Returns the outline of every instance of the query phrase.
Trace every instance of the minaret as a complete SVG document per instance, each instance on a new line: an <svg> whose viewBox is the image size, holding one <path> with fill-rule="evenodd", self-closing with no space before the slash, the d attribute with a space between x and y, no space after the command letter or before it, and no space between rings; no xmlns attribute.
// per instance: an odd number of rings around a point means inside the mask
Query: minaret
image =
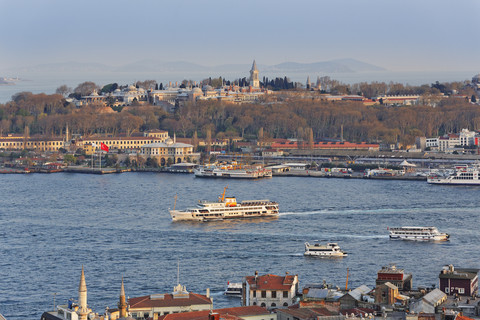
<svg viewBox="0 0 480 320"><path fill-rule="evenodd" d="M87 300L87 289L85 280L84 269L82 264L82 266L81 277L79 287L79 292L78 290L79 296L78 300L79 302L79 307L78 312L79 316L79 320L87 320L88 313Z"/></svg>
<svg viewBox="0 0 480 320"><path fill-rule="evenodd" d="M65 142L69 142L69 132L68 123L66 124L65 135Z"/></svg>
<svg viewBox="0 0 480 320"><path fill-rule="evenodd" d="M252 69L250 71L250 83L248 84L254 88L258 88L260 87L259 78L259 72L257 68L255 60L254 60L252 65Z"/></svg>
<svg viewBox="0 0 480 320"><path fill-rule="evenodd" d="M307 76L306 87L307 90L311 88L311 82L309 76Z"/></svg>
<svg viewBox="0 0 480 320"><path fill-rule="evenodd" d="M123 278L122 276L121 290L120 295L120 299L118 304L119 312L119 318L126 318L127 316L127 306L125 293L124 286Z"/></svg>

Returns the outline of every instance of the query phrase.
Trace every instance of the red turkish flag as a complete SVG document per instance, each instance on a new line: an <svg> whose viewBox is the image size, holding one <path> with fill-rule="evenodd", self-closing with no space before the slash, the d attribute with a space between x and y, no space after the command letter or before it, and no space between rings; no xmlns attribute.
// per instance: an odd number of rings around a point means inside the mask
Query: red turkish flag
<svg viewBox="0 0 480 320"><path fill-rule="evenodd" d="M103 150L107 152L109 152L109 148L106 144L102 143L101 144L101 150Z"/></svg>

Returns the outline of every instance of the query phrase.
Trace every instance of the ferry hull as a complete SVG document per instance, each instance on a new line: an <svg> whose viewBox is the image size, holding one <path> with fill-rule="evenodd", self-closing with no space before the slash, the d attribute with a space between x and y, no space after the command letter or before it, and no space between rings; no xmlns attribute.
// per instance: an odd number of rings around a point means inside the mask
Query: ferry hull
<svg viewBox="0 0 480 320"><path fill-rule="evenodd" d="M224 220L237 219L265 218L277 218L279 214L277 209L275 210L269 210L265 213L255 213L246 211L246 212L236 211L219 214L218 216L207 216L209 217L201 216L197 216L191 212L187 212L175 210L170 210L170 214L173 221L198 221L203 222Z"/></svg>
<svg viewBox="0 0 480 320"><path fill-rule="evenodd" d="M390 239L395 240L402 240L421 241L446 241L449 239L449 235L447 234L448 235L436 236L430 236L432 237L424 236L406 236L390 235Z"/></svg>
<svg viewBox="0 0 480 320"><path fill-rule="evenodd" d="M480 180L463 180L443 179L427 179L427 183L431 184L448 185L480 185Z"/></svg>

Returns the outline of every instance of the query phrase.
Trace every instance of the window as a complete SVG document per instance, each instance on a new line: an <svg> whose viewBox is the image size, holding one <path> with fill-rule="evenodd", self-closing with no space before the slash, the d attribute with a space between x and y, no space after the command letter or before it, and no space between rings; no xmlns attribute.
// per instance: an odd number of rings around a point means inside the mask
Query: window
<svg viewBox="0 0 480 320"><path fill-rule="evenodd" d="M261 293L261 297L264 298L266 298L266 291L263 290Z"/></svg>
<svg viewBox="0 0 480 320"><path fill-rule="evenodd" d="M278 297L277 296L277 292L276 291L272 291L271 293L271 297L274 298Z"/></svg>
<svg viewBox="0 0 480 320"><path fill-rule="evenodd" d="M288 291L283 291L283 298L288 298Z"/></svg>
<svg viewBox="0 0 480 320"><path fill-rule="evenodd" d="M464 288L458 288L458 293L460 294L464 294L465 293Z"/></svg>
<svg viewBox="0 0 480 320"><path fill-rule="evenodd" d="M286 302L282 305L286 307L288 306L288 303Z"/></svg>
<svg viewBox="0 0 480 320"><path fill-rule="evenodd" d="M256 298L256 290L254 290L253 293L253 297Z"/></svg>

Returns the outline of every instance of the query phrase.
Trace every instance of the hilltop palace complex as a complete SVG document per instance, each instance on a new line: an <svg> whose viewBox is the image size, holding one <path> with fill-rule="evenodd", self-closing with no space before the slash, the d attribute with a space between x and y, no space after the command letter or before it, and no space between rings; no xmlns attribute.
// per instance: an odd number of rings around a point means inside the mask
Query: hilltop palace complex
<svg viewBox="0 0 480 320"><path fill-rule="evenodd" d="M238 85L224 85L216 89L209 85L204 85L201 89L196 82L180 87L178 83L173 84L170 82L164 90L147 90L131 85L123 89L117 89L113 92L100 95L95 91L91 94L87 96L82 96L80 100L73 99L69 100L79 106L95 103L108 104L114 106L128 106L135 102L142 104L150 104L163 107L167 111L171 111L179 104L186 102L190 102L211 100L232 103L257 102L260 97L269 92L268 90L260 87L259 72L255 61L254 60L250 72L249 85L242 87Z"/></svg>

